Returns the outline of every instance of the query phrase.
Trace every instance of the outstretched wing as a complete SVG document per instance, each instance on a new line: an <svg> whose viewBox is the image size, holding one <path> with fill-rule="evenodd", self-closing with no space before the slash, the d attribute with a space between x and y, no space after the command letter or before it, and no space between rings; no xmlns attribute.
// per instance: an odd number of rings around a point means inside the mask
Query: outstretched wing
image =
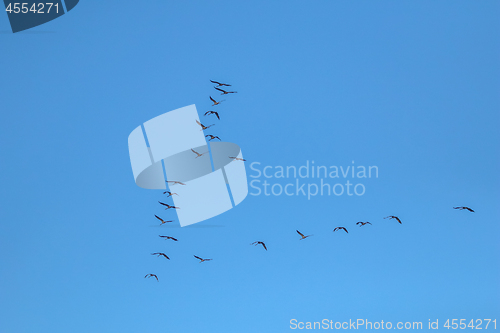
<svg viewBox="0 0 500 333"><path fill-rule="evenodd" d="M216 101L210 96L209 96L211 101L214 103L216 103Z"/></svg>
<svg viewBox="0 0 500 333"><path fill-rule="evenodd" d="M267 248L266 245L262 242L261 243L262 245L267 252Z"/></svg>
<svg viewBox="0 0 500 333"><path fill-rule="evenodd" d="M169 205L161 202L159 201L158 201L160 204L168 207Z"/></svg>
<svg viewBox="0 0 500 333"><path fill-rule="evenodd" d="M300 236L304 237L304 236L300 231L296 230L296 231Z"/></svg>
<svg viewBox="0 0 500 333"><path fill-rule="evenodd" d="M156 215L154 216L162 222L164 222L164 220Z"/></svg>
<svg viewBox="0 0 500 333"><path fill-rule="evenodd" d="M225 90L215 87L215 89L224 93L227 93Z"/></svg>
<svg viewBox="0 0 500 333"><path fill-rule="evenodd" d="M194 257L200 260L204 260L203 259L195 255L194 256Z"/></svg>
<svg viewBox="0 0 500 333"><path fill-rule="evenodd" d="M221 83L216 81L211 80L209 81L215 84L221 85Z"/></svg>

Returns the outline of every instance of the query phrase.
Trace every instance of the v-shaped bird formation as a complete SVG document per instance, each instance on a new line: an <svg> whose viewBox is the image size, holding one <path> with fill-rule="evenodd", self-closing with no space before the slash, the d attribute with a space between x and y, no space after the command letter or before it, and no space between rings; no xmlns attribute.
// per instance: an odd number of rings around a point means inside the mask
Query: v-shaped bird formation
<svg viewBox="0 0 500 333"><path fill-rule="evenodd" d="M219 87L230 87L232 85L212 80L209 81L216 85L213 87L223 95L235 94L237 91L229 91ZM192 148L193 156L194 159L198 158L208 153L208 151L198 151ZM215 115L218 120L220 120L220 116L219 111L210 110L204 113L204 116L208 116ZM269 250L263 241L254 241L249 245L260 246L266 251ZM165 210L176 209L182 208L159 201L157 202L165 207ZM166 180L167 185L186 185L186 184L178 180ZM400 218L394 215L390 215L383 218L385 219L394 220L400 224L403 224ZM208 129L215 125L213 124L206 126L196 119L196 123L201 127L201 132ZM300 236L299 240L303 240L313 236L312 234L308 235L303 234L300 230L296 230L296 233ZM196 255L192 256L199 261L199 263L207 262L214 260L211 258L203 258ZM338 226L333 229L333 232L344 231L347 235L349 232L345 226ZM212 106L217 106L225 100L220 100L218 101L211 96L209 96ZM172 220L165 220L157 215L153 215L161 222L160 226L174 221ZM360 221L355 223L356 226L362 227L366 225L374 225L370 222L366 221ZM211 134L204 135L210 141L217 139L217 140L222 141L218 136ZM474 210L465 206L452 207L457 210L465 210L474 213ZM177 242L177 238L171 236L159 235L160 238ZM166 254L162 252L150 253L159 257L163 257L170 260L170 257ZM167 190L162 193L167 195L167 199L178 194ZM159 282L158 275L150 273L143 277L148 278L154 277ZM247 161L244 159L233 156L227 156L234 161Z"/></svg>

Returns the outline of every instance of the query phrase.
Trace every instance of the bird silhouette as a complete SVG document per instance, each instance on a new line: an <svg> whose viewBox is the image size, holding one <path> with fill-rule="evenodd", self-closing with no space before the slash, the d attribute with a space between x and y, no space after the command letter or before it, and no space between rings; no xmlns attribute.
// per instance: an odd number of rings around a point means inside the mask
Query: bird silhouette
<svg viewBox="0 0 500 333"><path fill-rule="evenodd" d="M474 210L472 210L472 209L468 207L463 206L461 207L452 207L455 209L463 210L467 210L471 212L474 212Z"/></svg>
<svg viewBox="0 0 500 333"><path fill-rule="evenodd" d="M215 87L215 89L222 92L221 96L222 95L224 95L232 93L238 93L235 91L226 91L222 89Z"/></svg>
<svg viewBox="0 0 500 333"><path fill-rule="evenodd" d="M373 225L369 222L358 222L355 224L360 226L360 227L365 225L368 224Z"/></svg>
<svg viewBox="0 0 500 333"><path fill-rule="evenodd" d="M247 161L245 159L236 157L230 157L232 156L228 157L235 160L243 161Z"/></svg>
<svg viewBox="0 0 500 333"><path fill-rule="evenodd" d="M174 241L178 241L179 240L173 237L169 236L167 236L160 235L158 236L167 240L169 239Z"/></svg>
<svg viewBox="0 0 500 333"><path fill-rule="evenodd" d="M208 115L215 114L218 119L220 120L220 118L218 112L214 111L208 111L203 115L207 116Z"/></svg>
<svg viewBox="0 0 500 333"><path fill-rule="evenodd" d="M157 255L157 257L163 256L164 257L169 260L171 259L164 253L153 253L150 255Z"/></svg>
<svg viewBox="0 0 500 333"><path fill-rule="evenodd" d="M267 251L267 248L264 242L260 241L257 241L252 243L249 245L254 245L256 246L260 244L263 246L266 251Z"/></svg>
<svg viewBox="0 0 500 333"><path fill-rule="evenodd" d="M178 184L182 185L186 185L186 184L179 181L165 181L168 183L174 183L172 185Z"/></svg>
<svg viewBox="0 0 500 333"><path fill-rule="evenodd" d="M165 192L162 193L164 194L168 194L167 197L167 198L171 196L175 195L179 196L178 195L177 193L173 193L169 191L165 191Z"/></svg>
<svg viewBox="0 0 500 333"><path fill-rule="evenodd" d="M343 230L347 233L348 233L347 229L344 227L338 227L334 228L333 232L335 232L339 230Z"/></svg>
<svg viewBox="0 0 500 333"><path fill-rule="evenodd" d="M173 220L169 220L169 221L164 220L158 216L156 214L155 216L156 218L161 221L161 224L159 225L162 225L166 223L173 222Z"/></svg>
<svg viewBox="0 0 500 333"><path fill-rule="evenodd" d="M203 130L210 128L210 127L214 126L214 124L207 126L204 125L197 120L196 119L197 124L198 124L202 127L202 131Z"/></svg>
<svg viewBox="0 0 500 333"><path fill-rule="evenodd" d="M401 220L396 216L388 216L383 219L395 219L401 224L402 224Z"/></svg>
<svg viewBox="0 0 500 333"><path fill-rule="evenodd" d="M214 139L218 139L220 141L222 140L217 136L211 135L207 135L204 137L210 137L209 141L213 140Z"/></svg>
<svg viewBox="0 0 500 333"><path fill-rule="evenodd" d="M229 84L221 83L216 81L210 80L211 82L218 85L217 87L224 86L232 86Z"/></svg>
<svg viewBox="0 0 500 333"><path fill-rule="evenodd" d="M192 152L198 155L194 158L197 158L203 156L203 155L208 153L208 151L204 153L201 154L192 149L191 150Z"/></svg>
<svg viewBox="0 0 500 333"><path fill-rule="evenodd" d="M299 231L297 229L296 231L301 237L300 241L301 240L304 239L311 236L313 235L308 235L306 236Z"/></svg>
<svg viewBox="0 0 500 333"><path fill-rule="evenodd" d="M226 100L222 100L218 102L215 100L210 96L209 96L211 101L214 103L212 106L215 106L223 102L224 101Z"/></svg>
<svg viewBox="0 0 500 333"><path fill-rule="evenodd" d="M195 255L193 256L201 261L199 263L206 261L209 261L213 259L203 259Z"/></svg>
<svg viewBox="0 0 500 333"><path fill-rule="evenodd" d="M177 207L164 203L163 203L159 201L158 202L162 205L163 205L167 207L166 210L171 208L178 209L180 208L178 207Z"/></svg>
<svg viewBox="0 0 500 333"><path fill-rule="evenodd" d="M148 274L143 278L151 277L155 277L157 281L159 281L157 276L154 274Z"/></svg>

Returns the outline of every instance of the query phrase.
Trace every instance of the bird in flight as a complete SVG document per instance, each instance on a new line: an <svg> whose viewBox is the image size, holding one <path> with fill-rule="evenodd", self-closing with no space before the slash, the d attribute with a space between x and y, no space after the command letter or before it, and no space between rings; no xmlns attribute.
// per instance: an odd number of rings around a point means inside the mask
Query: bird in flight
<svg viewBox="0 0 500 333"><path fill-rule="evenodd" d="M182 185L186 185L186 184L179 181L167 181L167 183L174 183L172 185L178 184Z"/></svg>
<svg viewBox="0 0 500 333"><path fill-rule="evenodd" d="M247 161L245 159L236 157L228 157L233 159L236 160L243 161Z"/></svg>
<svg viewBox="0 0 500 333"><path fill-rule="evenodd" d="M254 245L256 246L260 244L263 246L266 251L267 251L267 248L264 242L260 241L257 241L252 243L249 245Z"/></svg>
<svg viewBox="0 0 500 333"><path fill-rule="evenodd" d="M214 124L207 126L206 126L202 124L197 120L196 121L202 128L202 130L208 129L209 128L213 126L214 126Z"/></svg>
<svg viewBox="0 0 500 333"><path fill-rule="evenodd" d="M157 255L157 257L163 256L164 257L169 260L171 259L164 253L153 253L150 255Z"/></svg>
<svg viewBox="0 0 500 333"><path fill-rule="evenodd" d="M147 274L144 278L150 277L154 277L158 280L156 281L159 281L157 276L154 274Z"/></svg>
<svg viewBox="0 0 500 333"><path fill-rule="evenodd" d="M211 82L218 85L217 87L224 86L232 86L229 84L221 83L216 81L210 80Z"/></svg>
<svg viewBox="0 0 500 333"><path fill-rule="evenodd" d="M401 224L402 224L401 220L396 216L388 216L383 219L385 219L389 218L390 219L395 219Z"/></svg>
<svg viewBox="0 0 500 333"><path fill-rule="evenodd" d="M211 135L207 135L204 137L210 137L209 141L213 140L214 139L218 139L220 141L222 140L217 136Z"/></svg>
<svg viewBox="0 0 500 333"><path fill-rule="evenodd" d="M335 228L334 228L333 232L340 230L344 230L347 234L348 233L347 229L344 227L337 227Z"/></svg>
<svg viewBox="0 0 500 333"><path fill-rule="evenodd" d="M207 111L204 115L206 116L211 114L215 114L218 119L220 120L220 118L218 112L214 111Z"/></svg>
<svg viewBox="0 0 500 333"><path fill-rule="evenodd" d="M214 103L212 106L215 106L223 102L224 101L226 100L222 100L218 102L215 100L210 96L209 96L211 101Z"/></svg>
<svg viewBox="0 0 500 333"><path fill-rule="evenodd" d="M193 256L201 261L199 263L206 261L209 261L213 259L203 259L195 255Z"/></svg>
<svg viewBox="0 0 500 333"><path fill-rule="evenodd" d="M313 235L308 235L306 236L299 231L297 229L296 231L301 237L300 241L301 240L304 239L311 236Z"/></svg>
<svg viewBox="0 0 500 333"><path fill-rule="evenodd" d="M207 153L208 153L208 151L204 153L201 154L192 149L191 150L192 152L198 155L194 158L202 157L200 156L202 156Z"/></svg>
<svg viewBox="0 0 500 333"><path fill-rule="evenodd" d="M369 222L358 222L355 224L360 226L360 227L365 225L368 224L373 225Z"/></svg>
<svg viewBox="0 0 500 333"><path fill-rule="evenodd" d="M156 214L155 217L161 221L161 224L159 225L162 225L166 223L173 222L173 220L168 221L164 220L158 216Z"/></svg>
<svg viewBox="0 0 500 333"><path fill-rule="evenodd" d="M169 236L167 236L160 235L158 236L167 240L170 239L174 241L178 241L179 240L173 237Z"/></svg>
<svg viewBox="0 0 500 333"><path fill-rule="evenodd" d="M159 201L158 202L162 205L163 205L167 207L166 210L171 208L178 209L180 208L178 207L177 207L164 203L163 203Z"/></svg>
<svg viewBox="0 0 500 333"><path fill-rule="evenodd" d="M472 210L472 209L468 207L463 206L461 207L452 207L455 209L463 210L467 210L471 212L474 212L474 210Z"/></svg>
<svg viewBox="0 0 500 333"><path fill-rule="evenodd" d="M173 196L173 195L177 195L178 197L178 194L177 193L173 193L169 191L166 191L162 193L164 194L168 194L167 198L168 197Z"/></svg>
<svg viewBox="0 0 500 333"><path fill-rule="evenodd" d="M238 93L235 91L226 91L222 89L215 87L215 89L222 92L221 96L222 95L233 93Z"/></svg>

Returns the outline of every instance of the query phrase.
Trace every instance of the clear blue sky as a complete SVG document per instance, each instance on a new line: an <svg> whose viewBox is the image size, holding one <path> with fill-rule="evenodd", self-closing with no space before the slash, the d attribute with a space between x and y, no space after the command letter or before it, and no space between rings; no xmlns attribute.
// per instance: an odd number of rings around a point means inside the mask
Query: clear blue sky
<svg viewBox="0 0 500 333"><path fill-rule="evenodd" d="M291 318L302 322L323 320L420 321L427 327L428 320L495 318L500 329L500 245L499 240L500 158L500 24L500 2L496 1L150 1L146 3L84 0L67 15L25 32L11 34L6 13L0 15L0 115L1 119L0 332L289 332ZM210 132L241 146L250 182L250 162L260 162L262 166L302 166L308 161L327 166L376 165L380 177L362 180L367 192L361 196L248 196L238 207L190 228L158 227L154 214L177 218L173 212L166 213L156 202L163 198L160 191L144 190L135 185L128 155L127 136L139 124L170 110L196 103L199 114L211 109L208 95L216 96L209 79L232 83L237 92L218 107L222 118ZM179 243L161 241L159 233L178 237ZM300 242L295 229L315 235ZM258 240L266 242L269 251L248 244ZM150 256L151 252L166 252L172 260ZM464 205L475 209L475 214L451 208ZM198 265L194 254L214 260ZM338 226L346 226L350 234L331 231ZM161 281L142 278L148 273L156 273ZM383 217L397 214L404 224ZM374 224L358 228L356 221L369 221ZM268 179L285 186L287 179ZM326 179L332 184L346 180Z"/></svg>

